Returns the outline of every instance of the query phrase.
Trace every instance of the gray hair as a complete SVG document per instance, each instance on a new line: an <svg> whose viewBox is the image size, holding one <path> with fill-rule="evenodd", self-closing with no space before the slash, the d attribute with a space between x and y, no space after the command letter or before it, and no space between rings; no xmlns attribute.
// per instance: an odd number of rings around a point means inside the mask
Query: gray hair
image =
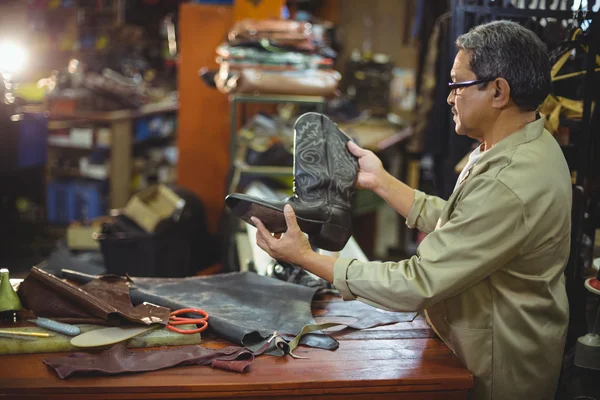
<svg viewBox="0 0 600 400"><path fill-rule="evenodd" d="M522 111L535 111L544 100L550 92L551 87L549 54L545 45L533 32L514 22L502 20L480 25L457 38L456 43L457 49L471 52L470 65L478 79L487 79L504 78L510 86L512 100L517 104ZM485 88L487 84L482 84L479 89Z"/></svg>

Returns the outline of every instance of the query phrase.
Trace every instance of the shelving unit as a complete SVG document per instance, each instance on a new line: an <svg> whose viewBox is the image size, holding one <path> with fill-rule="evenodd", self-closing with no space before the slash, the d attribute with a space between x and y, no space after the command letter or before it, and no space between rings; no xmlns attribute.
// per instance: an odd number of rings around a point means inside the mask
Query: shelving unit
<svg viewBox="0 0 600 400"><path fill-rule="evenodd" d="M178 104L168 103L170 104L151 104L136 110L122 110L107 112L45 113L48 121L48 130L53 131L80 127L82 126L106 126L110 132L110 146L104 147L77 147L60 144L48 144L49 159L63 152L79 152L86 154L94 149L110 151L109 172L104 178L88 174L83 174L75 167L65 169L48 167L46 175L46 182L50 182L55 178L63 177L68 178L77 178L109 181L109 208L121 208L126 204L132 194L131 183L136 170L133 161L134 149L136 144L133 137L134 121L139 118L160 114L167 114L177 112ZM45 112L37 107L25 107L19 111L25 113L36 113Z"/></svg>
<svg viewBox="0 0 600 400"><path fill-rule="evenodd" d="M325 101L324 97L316 96L294 96L272 95L233 95L229 97L231 110L230 113L230 132L231 136L230 149L230 154L233 160L236 154L238 122L238 116L237 109L238 104L280 104L285 103L303 105L316 105L318 112L324 112L325 105ZM246 116L244 112L242 112L242 121L244 121Z"/></svg>
<svg viewBox="0 0 600 400"><path fill-rule="evenodd" d="M293 167L271 166L252 166L247 164L244 159L245 150L238 145L239 138L238 131L238 105L242 105L241 115L240 115L242 123L246 120L245 110L243 108L243 104L290 104L315 106L317 111L323 113L325 109L325 98L320 96L294 96L272 95L233 95L229 97L231 110L230 111L230 168L232 173L227 186L230 193L234 192L239 183L242 175L263 176L277 177L293 175Z"/></svg>

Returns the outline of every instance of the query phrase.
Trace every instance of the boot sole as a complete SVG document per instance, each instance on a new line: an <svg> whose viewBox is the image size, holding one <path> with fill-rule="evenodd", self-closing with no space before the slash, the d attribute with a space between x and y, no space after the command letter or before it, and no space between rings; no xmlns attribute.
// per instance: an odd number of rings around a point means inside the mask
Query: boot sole
<svg viewBox="0 0 600 400"><path fill-rule="evenodd" d="M262 203L256 200L251 201L228 196L226 200L229 207L234 214L249 224L255 227L255 224L251 221L251 217L258 217L268 230L272 233L284 233L287 229L287 225L284 214L282 210L269 204ZM295 215L301 230L306 233L310 234L319 232L320 229L324 222L305 218Z"/></svg>
<svg viewBox="0 0 600 400"><path fill-rule="evenodd" d="M228 206L235 215L250 225L255 226L255 224L251 221L251 217L258 217L270 233L283 233L287 231L287 226L284 214L282 210L269 204L261 203L255 199L252 201L228 196L227 201ZM309 242L314 246L324 250L333 251L341 251L351 236L350 230L345 227L325 221L314 220L296 216L297 221L301 230L305 233L309 235Z"/></svg>

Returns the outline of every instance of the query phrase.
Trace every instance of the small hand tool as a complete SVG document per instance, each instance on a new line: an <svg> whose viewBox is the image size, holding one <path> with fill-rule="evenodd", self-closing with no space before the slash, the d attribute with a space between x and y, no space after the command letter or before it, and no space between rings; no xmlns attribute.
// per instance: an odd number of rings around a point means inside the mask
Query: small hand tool
<svg viewBox="0 0 600 400"><path fill-rule="evenodd" d="M6 334L23 336L42 337L51 337L55 335L48 333L31 332L21 331L20 331L0 330L0 334Z"/></svg>
<svg viewBox="0 0 600 400"><path fill-rule="evenodd" d="M76 336L80 334L80 327L55 321L50 319L44 318L38 318L34 320L28 320L40 327L70 336Z"/></svg>
<svg viewBox="0 0 600 400"><path fill-rule="evenodd" d="M21 336L12 334L4 333L0 333L0 338L5 338L14 339L31 341L32 340L37 340L37 338L28 336Z"/></svg>

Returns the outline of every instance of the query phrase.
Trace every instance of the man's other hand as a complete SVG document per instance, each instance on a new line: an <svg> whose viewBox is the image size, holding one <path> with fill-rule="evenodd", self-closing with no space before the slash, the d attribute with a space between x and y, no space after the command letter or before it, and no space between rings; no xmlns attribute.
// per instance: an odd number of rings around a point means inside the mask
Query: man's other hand
<svg viewBox="0 0 600 400"><path fill-rule="evenodd" d="M385 174L385 170L381 161L373 152L362 148L352 141L349 141L347 146L349 150L354 156L358 157L359 169L357 183L357 187L363 189L367 189L372 191L376 191L381 186L383 178Z"/></svg>
<svg viewBox="0 0 600 400"><path fill-rule="evenodd" d="M304 263L309 255L313 252L311 247L307 238L301 230L297 222L294 210L288 203L284 208L284 214L287 226L287 230L284 234L272 235L258 218L254 217L251 218L258 230L256 238L258 246L270 255L274 259L291 263L301 267Z"/></svg>

